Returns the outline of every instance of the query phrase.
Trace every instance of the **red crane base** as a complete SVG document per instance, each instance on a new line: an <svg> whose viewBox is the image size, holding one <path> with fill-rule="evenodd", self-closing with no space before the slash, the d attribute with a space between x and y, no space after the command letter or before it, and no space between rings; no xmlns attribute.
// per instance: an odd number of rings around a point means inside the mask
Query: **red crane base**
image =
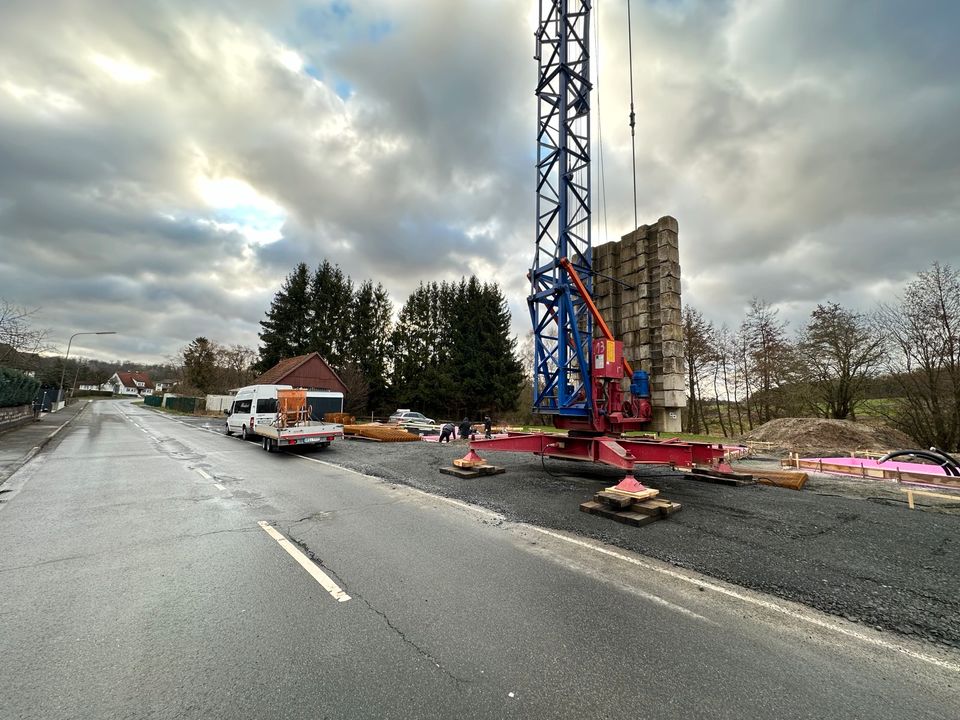
<svg viewBox="0 0 960 720"><path fill-rule="evenodd" d="M538 455L563 459L598 462L626 470L633 470L637 464L657 464L691 468L694 464L714 465L724 458L723 446L718 444L686 442L674 439L662 441L642 438L630 438L605 436L577 437L543 433L509 433L507 437L484 440L475 440L470 443L471 449L481 451L531 452Z"/></svg>

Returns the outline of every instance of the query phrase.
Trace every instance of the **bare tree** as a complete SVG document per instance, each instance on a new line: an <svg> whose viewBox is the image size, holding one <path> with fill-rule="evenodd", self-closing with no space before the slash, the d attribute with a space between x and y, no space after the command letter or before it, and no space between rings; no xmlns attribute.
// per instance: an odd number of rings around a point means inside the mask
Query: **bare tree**
<svg viewBox="0 0 960 720"><path fill-rule="evenodd" d="M758 423L764 423L775 417L775 408L783 403L777 392L788 378L791 359L791 347L786 334L786 324L778 317L778 310L764 300L752 298L750 307L741 327L744 359L749 369L748 385L751 389ZM748 403L748 417L751 412Z"/></svg>
<svg viewBox="0 0 960 720"><path fill-rule="evenodd" d="M218 386L221 391L238 388L248 384L255 378L253 367L258 358L257 351L249 347L238 344L228 346L217 346L216 350L219 373Z"/></svg>
<svg viewBox="0 0 960 720"><path fill-rule="evenodd" d="M0 298L0 365L10 362L22 353L36 353L47 348L45 343L49 330L37 328L31 323L31 319L38 309L28 309Z"/></svg>
<svg viewBox="0 0 960 720"><path fill-rule="evenodd" d="M346 388L345 397L345 411L354 415L358 415L366 409L369 396L369 384L360 367L354 363L347 363L338 374Z"/></svg>
<svg viewBox="0 0 960 720"><path fill-rule="evenodd" d="M704 377L708 371L708 364L714 356L714 329L712 324L704 319L700 311L690 306L685 306L683 312L682 321L685 365L687 373L688 395L687 430L692 433L710 432L704 413L701 387Z"/></svg>
<svg viewBox="0 0 960 720"><path fill-rule="evenodd" d="M811 312L809 324L800 332L798 357L817 413L836 420L854 417L856 404L862 397L864 383L877 374L884 356L884 339L872 330L867 317L845 309L833 302L819 305Z"/></svg>
<svg viewBox="0 0 960 720"><path fill-rule="evenodd" d="M882 305L879 312L880 328L891 345L887 358L887 368L901 391L894 417L903 430L922 443L956 451L960 445L960 272L947 265L934 263L931 268L918 274L917 278L907 286L897 305Z"/></svg>

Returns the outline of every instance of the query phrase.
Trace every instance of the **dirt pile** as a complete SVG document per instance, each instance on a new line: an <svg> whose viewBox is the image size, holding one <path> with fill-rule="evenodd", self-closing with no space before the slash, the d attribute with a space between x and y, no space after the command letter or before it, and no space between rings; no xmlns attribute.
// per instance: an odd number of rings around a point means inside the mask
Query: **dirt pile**
<svg viewBox="0 0 960 720"><path fill-rule="evenodd" d="M815 418L779 418L763 424L742 437L741 441L748 445L754 442L772 444L771 450L794 451L810 455L828 455L856 450L884 451L917 447L916 443L903 433L885 426L873 426L845 420L831 420Z"/></svg>

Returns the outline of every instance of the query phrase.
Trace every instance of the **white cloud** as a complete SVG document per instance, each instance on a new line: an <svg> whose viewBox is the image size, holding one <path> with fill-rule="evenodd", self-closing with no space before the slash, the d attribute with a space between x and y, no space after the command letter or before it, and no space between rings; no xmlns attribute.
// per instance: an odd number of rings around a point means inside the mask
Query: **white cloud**
<svg viewBox="0 0 960 720"><path fill-rule="evenodd" d="M90 61L115 81L123 84L136 85L147 83L156 78L157 72L151 68L137 63L124 58L112 57L99 53L93 53Z"/></svg>
<svg viewBox="0 0 960 720"><path fill-rule="evenodd" d="M124 332L110 342L130 357L163 358L197 334L252 345L271 294L296 262L330 258L356 279L382 280L398 303L422 280L451 279L471 270L505 287L519 335L526 327L525 272L534 252L534 63L530 0L357 0L348 7L297 2L173 2L150 6L100 1L46 8L44 3L19 3L5 10L0 37L0 285L12 301L40 307L56 341L93 316ZM633 3L640 223L671 213L679 219L685 298L718 320L736 321L749 297L761 294L801 317L812 303L831 296L865 308L935 259L960 265L960 94L955 6L931 2L922 14L899 2L878 2L868 17L842 3L708 2ZM606 193L594 182L594 220L616 238L628 231L633 218L624 5L594 3L600 34L600 77Z"/></svg>

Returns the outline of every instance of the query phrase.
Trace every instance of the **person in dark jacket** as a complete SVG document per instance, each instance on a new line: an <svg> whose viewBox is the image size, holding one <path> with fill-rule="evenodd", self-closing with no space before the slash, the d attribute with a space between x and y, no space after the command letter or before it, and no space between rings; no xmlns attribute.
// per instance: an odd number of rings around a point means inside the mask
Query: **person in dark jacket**
<svg viewBox="0 0 960 720"><path fill-rule="evenodd" d="M468 418L464 416L464 419L460 423L458 427L459 432L461 439L469 439L472 435L472 425Z"/></svg>
<svg viewBox="0 0 960 720"><path fill-rule="evenodd" d="M438 442L442 443L447 441L449 444L450 439L455 436L455 426L449 422L442 425L440 437Z"/></svg>
<svg viewBox="0 0 960 720"><path fill-rule="evenodd" d="M484 435L485 439L492 439L492 419L488 416L484 416Z"/></svg>

